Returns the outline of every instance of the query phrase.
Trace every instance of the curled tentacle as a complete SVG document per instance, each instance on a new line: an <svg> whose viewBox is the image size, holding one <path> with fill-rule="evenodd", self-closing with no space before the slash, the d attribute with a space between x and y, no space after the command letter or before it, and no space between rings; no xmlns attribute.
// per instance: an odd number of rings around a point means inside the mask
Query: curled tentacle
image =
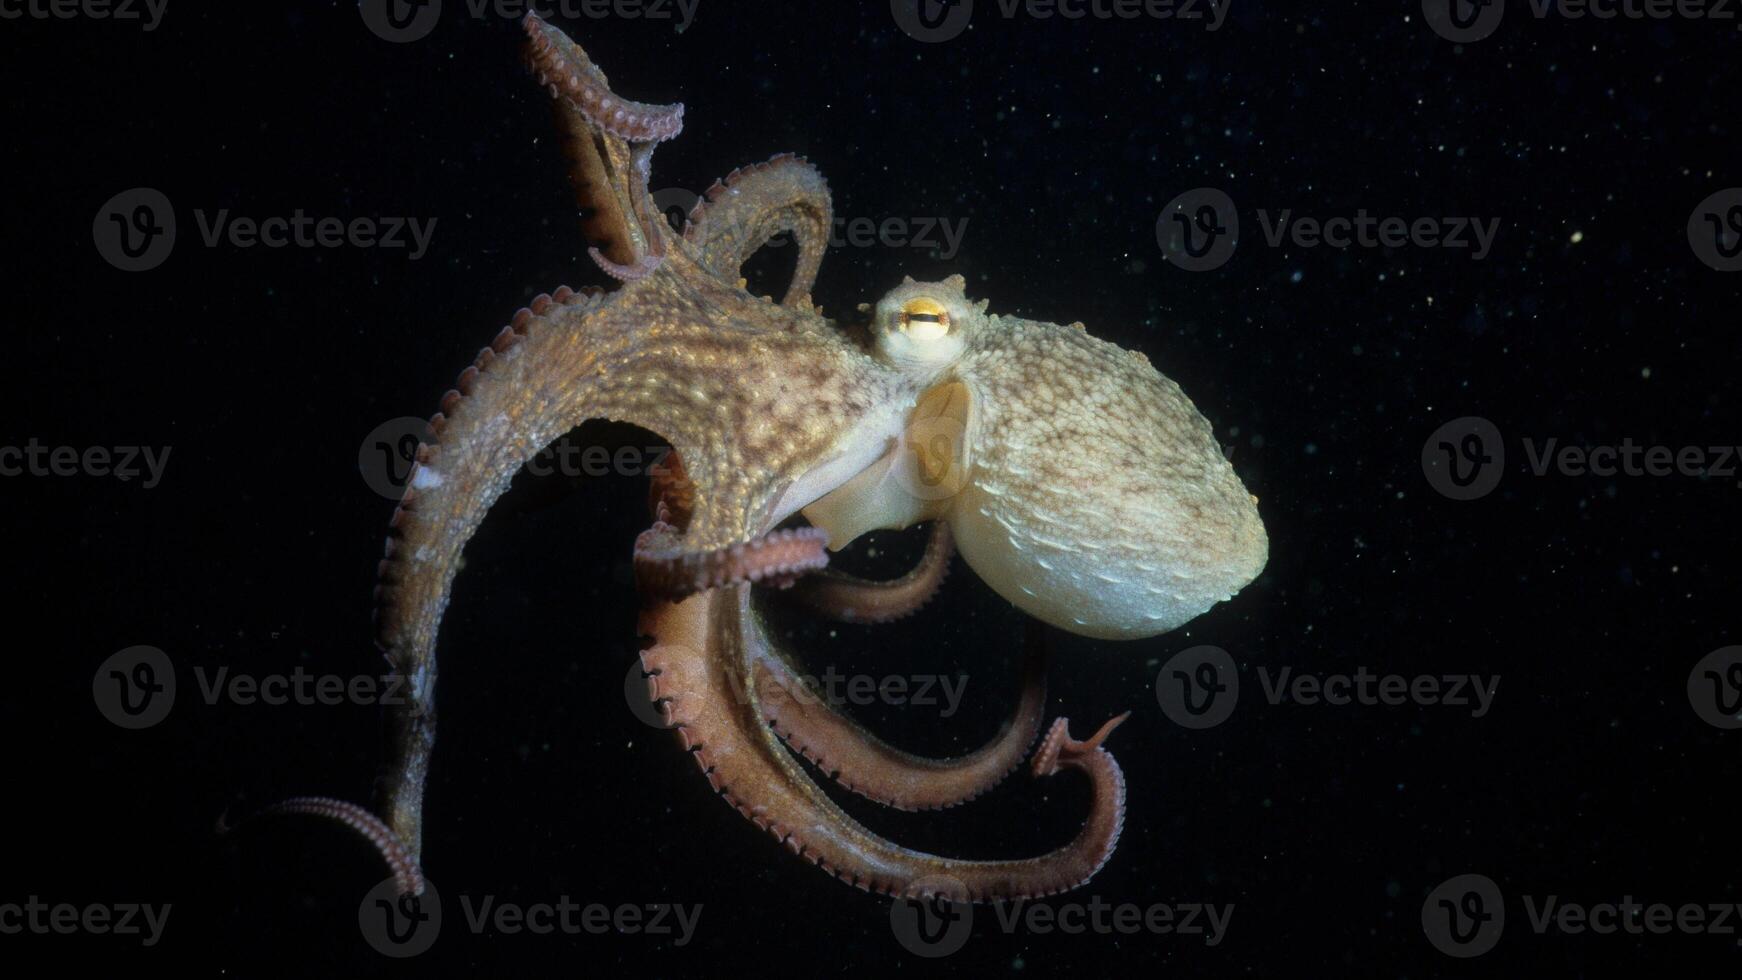
<svg viewBox="0 0 1742 980"><path fill-rule="evenodd" d="M589 247L588 253L601 270L620 282L629 282L643 279L657 268L663 259L661 255L644 255L632 264L620 264L610 259L598 247Z"/></svg>
<svg viewBox="0 0 1742 980"><path fill-rule="evenodd" d="M934 521L925 551L916 567L899 578L887 581L864 580L832 569L804 579L794 591L794 595L811 608L845 622L860 623L884 623L910 615L925 605L936 593L947 576L953 551L953 544L947 522Z"/></svg>
<svg viewBox="0 0 1742 980"><path fill-rule="evenodd" d="M1045 706L1045 651L1035 630L1024 656L1021 692L1016 709L986 746L952 760L923 758L889 746L809 690L779 655L772 652L758 658L757 688L769 724L788 745L851 791L898 810L942 809L967 802L989 790L1020 765L1039 732Z"/></svg>
<svg viewBox="0 0 1742 980"><path fill-rule="evenodd" d="M576 43L531 12L524 18L529 65L551 96L576 198L583 211L583 233L594 246L588 251L603 270L620 281L639 279L652 271L666 251L665 224L647 189L652 144L674 137L681 129L683 105L656 106L630 101L613 94L605 75Z"/></svg>
<svg viewBox="0 0 1742 980"><path fill-rule="evenodd" d="M243 823L264 817L287 815L309 815L332 820L354 831L375 848L392 873L399 895L421 895L425 889L425 880L415 858L391 828L365 808L345 801L322 797L293 797L271 805L251 815ZM218 829L221 834L234 829L220 818Z"/></svg>
<svg viewBox="0 0 1742 980"><path fill-rule="evenodd" d="M742 167L713 184L691 211L684 233L686 240L700 247L700 264L730 283L739 279L743 263L778 234L791 233L798 248L793 277L781 304L790 308L810 309L810 295L832 228L832 199L826 182L815 168L802 157L782 153L765 162Z"/></svg>
<svg viewBox="0 0 1742 980"><path fill-rule="evenodd" d="M622 140L636 142L660 142L676 136L682 129L683 104L653 105L625 99L612 92L607 78L578 45L564 33L546 23L535 13L528 13L523 20L523 27L528 36L530 61L541 82L575 106L593 126Z"/></svg>
<svg viewBox="0 0 1742 980"><path fill-rule="evenodd" d="M644 595L674 597L737 583L759 583L780 588L788 587L800 576L827 565L827 533L811 526L776 530L755 540L704 553L684 550L677 527L661 519L637 539L633 558L638 588Z"/></svg>
<svg viewBox="0 0 1742 980"><path fill-rule="evenodd" d="M1095 801L1083 828L1071 842L1046 855L1029 859L981 861L959 860L908 849L872 833L843 812L806 774L764 721L765 706L750 678L760 662L755 651L767 645L763 630L750 605L748 585L702 592L677 603L653 602L643 611L642 632L654 641L641 655L651 694L713 788L757 827L770 833L800 857L862 890L905 897L940 895L957 901L988 901L1040 897L1080 886L1102 866L1116 841L1123 819L1123 782L1116 764L1095 740L1078 744L1062 734L1049 738L1043 774L1062 767L1079 768L1092 777Z"/></svg>

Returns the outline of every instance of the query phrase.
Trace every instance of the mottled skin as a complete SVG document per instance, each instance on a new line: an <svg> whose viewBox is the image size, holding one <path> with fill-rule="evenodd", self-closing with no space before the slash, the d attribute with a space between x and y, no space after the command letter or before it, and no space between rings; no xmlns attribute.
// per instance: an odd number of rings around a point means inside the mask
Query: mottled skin
<svg viewBox="0 0 1742 980"><path fill-rule="evenodd" d="M773 644L756 609L751 583L789 585L867 529L939 521L922 567L894 584L833 578L806 593L812 606L842 617L876 621L915 610L942 582L952 535L970 565L1011 601L1056 626L1093 636L1147 636L1175 627L1239 588L1263 567L1266 543L1255 508L1189 400L1141 358L1070 327L995 316L965 297L963 280L903 284L876 305L867 350L815 310L809 297L831 216L828 189L813 167L788 155L738 171L710 190L681 237L671 233L647 192L652 147L681 129L682 106L648 106L615 97L602 73L567 36L528 16L529 62L552 95L594 261L621 284L613 293L558 291L521 311L445 398L393 522L378 589L380 646L413 695L393 710L375 814L325 797L291 799L276 812L326 815L362 832L384 853L405 891L419 891L423 789L434 739L437 632L465 544L518 469L540 449L590 418L630 421L671 441L675 465L654 479L655 524L635 545L649 692L715 789L796 853L857 886L881 893L987 900L1048 894L1080 885L1108 859L1123 822L1124 778L1100 742L1123 716L1080 743L1058 718L1032 758L1038 777L1073 768L1091 780L1094 803L1077 838L1049 855L1019 861L962 861L901 848L855 823L813 783L794 751L866 797L903 809L946 807L975 797L1007 775L1034 742L1045 708L1040 656L1030 652L1016 713L987 747L955 760L923 760L884 744L805 690L789 657ZM801 254L782 303L749 295L738 276L743 261L777 233L792 232ZM815 527L780 528L801 509Z"/></svg>
<svg viewBox="0 0 1742 980"><path fill-rule="evenodd" d="M933 393L960 383L966 395L942 422L925 426L920 442L937 447L952 475L926 481L899 478L867 493L839 492L853 513L836 516L832 499L808 507L805 515L830 529L833 548L867 528L929 516L949 521L961 554L982 578L1022 609L1060 628L1099 638L1137 638L1172 630L1240 589L1263 568L1268 542L1254 502L1222 454L1209 424L1174 383L1159 374L1144 356L1091 337L1080 325L1064 326L986 313L986 304L969 302L959 276L940 283L906 282L878 302L872 326L878 357ZM935 304L949 318L949 334L924 343L907 340L900 331L901 311L917 299Z"/></svg>

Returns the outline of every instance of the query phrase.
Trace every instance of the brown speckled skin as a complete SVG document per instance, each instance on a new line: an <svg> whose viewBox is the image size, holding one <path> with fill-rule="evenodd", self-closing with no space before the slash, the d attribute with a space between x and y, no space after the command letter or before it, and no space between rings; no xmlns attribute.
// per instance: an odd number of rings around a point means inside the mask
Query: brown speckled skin
<svg viewBox="0 0 1742 980"><path fill-rule="evenodd" d="M682 545L701 553L752 540L770 529L771 512L786 487L840 453L847 436L866 415L912 398L901 377L874 364L835 327L814 314L780 307L715 278L691 260L681 239L672 239L672 252L651 275L607 295L551 304L543 314L521 317L522 339L493 357L444 420L438 444L427 449L410 480L416 494L396 519L396 535L382 577L380 636L395 671L413 680L415 709L399 713L400 765L418 769L388 780L393 827L416 852L421 774L433 736L434 645L461 550L510 479L536 452L585 420L603 418L631 422L669 439L695 488L695 502Z"/></svg>
<svg viewBox="0 0 1742 980"><path fill-rule="evenodd" d="M839 778L871 798L897 806L945 807L973 797L1001 778L1034 738L1044 704L1032 672L1016 717L988 748L957 760L923 760L887 748L825 704L801 704L786 657L775 648L751 602L756 561L801 547L791 534L759 552L782 519L901 451L903 426L927 393L970 391L971 415L958 447L970 483L937 506L970 564L1007 597L1055 624L1076 609L1095 618L1075 625L1090 635L1148 635L1184 621L1243 585L1263 565L1264 537L1254 506L1189 400L1142 359L1070 327L988 315L962 294L963 282L905 283L878 307L921 293L948 301L965 347L946 361L904 360L887 352L888 330L866 350L815 311L808 296L828 231L829 191L813 167L787 156L736 172L711 190L686 236L671 235L646 191L652 145L677 133L682 109L620 101L573 41L529 15L532 65L555 99L595 261L623 284L614 291L542 295L485 349L445 399L393 521L378 592L380 645L411 696L393 709L377 804L386 826L359 808L324 799L290 800L285 812L327 813L369 830L405 880L418 882L423 793L435 731L436 638L464 546L516 471L540 449L590 418L630 421L669 439L682 463L681 512L646 561L705 560L725 584L685 598L647 594L643 617L649 689L715 789L794 852L863 889L906 895L939 893L978 900L1048 894L1084 883L1108 858L1123 824L1124 777L1100 743L1119 718L1082 743L1057 719L1032 763L1036 776L1073 768L1091 780L1093 805L1077 838L1047 856L1015 861L961 861L904 849L864 829L830 801L782 744L844 766ZM736 270L771 235L784 229L800 241L800 263L782 304L745 293ZM821 549L819 529L802 539Z"/></svg>

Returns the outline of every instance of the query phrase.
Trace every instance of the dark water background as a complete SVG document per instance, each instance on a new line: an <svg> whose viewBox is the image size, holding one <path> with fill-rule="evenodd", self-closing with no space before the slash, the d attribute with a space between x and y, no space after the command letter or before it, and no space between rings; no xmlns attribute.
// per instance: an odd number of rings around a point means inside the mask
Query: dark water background
<svg viewBox="0 0 1742 980"><path fill-rule="evenodd" d="M657 151L653 186L699 190L734 166L794 150L828 176L841 217L965 220L959 252L888 244L831 248L815 296L839 316L900 281L960 272L995 311L1069 323L1146 354L1195 400L1261 504L1272 555L1257 583L1177 633L1122 645L1053 633L1050 711L1086 725L1134 708L1111 743L1131 786L1126 832L1108 867L1066 902L1233 904L1227 935L1009 933L983 908L962 951L928 963L896 943L887 905L807 869L719 802L676 748L627 710L622 684L636 641L627 549L645 519L642 479L520 479L469 548L442 637L441 734L428 801L427 868L443 891L520 902L702 905L695 936L467 934L454 908L436 948L401 965L378 956L358 934L357 901L383 872L365 848L327 826L285 821L219 840L213 819L293 792L365 797L378 752L373 708L204 704L194 672L371 674L369 593L390 504L358 478L358 445L382 421L431 413L454 374L536 292L605 280L587 262L543 95L523 72L515 21L449 7L427 39L391 44L366 29L354 3L172 4L157 29L85 19L0 20L4 126L5 445L174 447L158 486L89 476L0 479L10 614L0 726L7 762L0 902L171 903L161 943L92 935L0 935L5 973L43 977L98 963L192 976L553 975L1112 975L1589 976L1736 968L1737 935L1536 934L1524 902L1741 902L1735 817L1742 737L1701 720L1686 691L1696 661L1737 640L1740 477L1533 475L1525 445L1717 447L1740 443L1738 275L1702 263L1686 231L1697 204L1742 182L1737 22L1536 19L1516 0L1493 36L1461 46L1435 35L1414 2L1308 5L1236 0L1220 31L1173 20L1004 18L984 0L961 37L922 44L900 30L887 3L701 3L687 31L658 19L558 17L629 97L687 104L684 133ZM961 753L992 734L1012 698L1024 619L959 564L943 597L917 618L879 629L793 622L795 649L820 671L968 676L960 712L875 705L852 710L890 740L920 753ZM848 810L908 846L978 857L1040 854L1073 834L1088 792L1016 776L984 799L940 815ZM204 248L193 211L242 215L411 216L438 221L427 255L385 249ZM1494 249L1269 247L1256 212L1500 219ZM1288 666L1299 674L1500 675L1491 712L1443 705L1269 705L1260 679ZM163 724L124 732L92 707L92 672L112 653L141 643L172 657L180 696ZM181 221L175 253L151 272L118 272L93 246L92 221L112 195L137 186L162 190ZM1154 694L1163 661L1198 643L1226 648L1240 666L1241 701L1229 721L1201 732L1170 722ZM1205 185L1228 193L1244 222L1239 250L1222 268L1195 274L1164 262L1155 226L1170 198ZM1421 924L1430 891L1462 873L1487 875L1505 895L1506 929L1494 951L1464 962L1435 950ZM1466 415L1492 421L1508 451L1498 489L1476 501L1451 501L1423 476L1422 448L1438 427ZM587 430L576 444L643 444L645 433ZM886 567L916 542L885 534ZM752 270L772 290L784 255Z"/></svg>

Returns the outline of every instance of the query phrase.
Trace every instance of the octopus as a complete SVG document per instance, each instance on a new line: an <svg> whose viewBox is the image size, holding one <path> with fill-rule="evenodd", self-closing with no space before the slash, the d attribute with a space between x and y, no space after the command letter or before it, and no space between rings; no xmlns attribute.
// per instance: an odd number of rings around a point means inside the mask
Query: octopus
<svg viewBox="0 0 1742 980"><path fill-rule="evenodd" d="M792 653L776 645L757 598L786 590L821 615L876 623L914 612L939 588L954 553L1006 600L1044 624L1092 638L1139 639L1173 630L1249 584L1267 563L1268 541L1256 507L1193 403L1142 354L1096 339L1082 328L991 313L957 275L936 283L906 280L860 312L869 328L855 334L823 315L810 296L832 224L831 192L814 166L789 154L734 171L707 191L678 233L648 193L652 151L681 130L684 106L643 104L617 96L599 67L565 34L531 14L523 20L530 68L552 99L592 261L617 284L613 290L560 288L520 309L443 398L391 521L376 592L378 643L407 696L391 712L374 808L325 797L293 797L263 812L327 816L363 834L388 862L401 895L421 894L422 800L436 734L436 637L466 543L524 462L583 422L602 418L635 424L668 440L674 451L650 482L650 525L633 546L646 691L683 750L720 797L797 857L860 889L887 896L983 902L1050 895L1085 884L1109 859L1125 822L1125 777L1104 744L1123 714L1079 740L1063 716L1044 729L1044 666L1031 651L1014 711L988 744L960 758L921 758L885 743L808 689ZM814 769L869 800L900 810L941 809L974 800L1027 761L1035 777L1077 772L1092 785L1090 810L1075 838L1041 857L970 861L907 849L850 818L810 775ZM916 568L896 580L866 581L828 569L830 556L868 532L930 523L930 541ZM797 244L797 265L781 300L751 295L740 272L747 259L781 233Z"/></svg>

